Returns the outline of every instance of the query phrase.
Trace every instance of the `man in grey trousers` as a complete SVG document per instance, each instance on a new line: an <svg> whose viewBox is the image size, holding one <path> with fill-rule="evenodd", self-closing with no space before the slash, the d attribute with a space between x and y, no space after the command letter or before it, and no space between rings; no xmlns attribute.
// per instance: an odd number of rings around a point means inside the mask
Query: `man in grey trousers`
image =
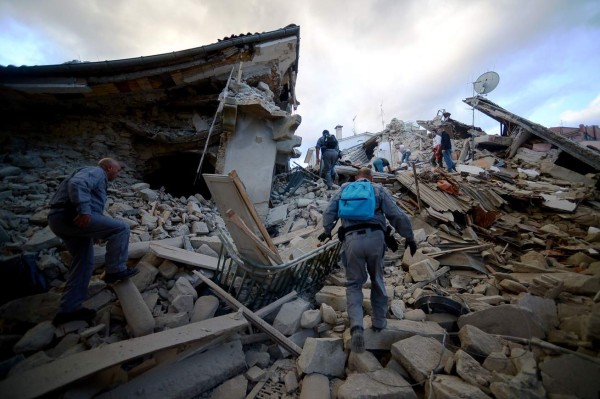
<svg viewBox="0 0 600 399"><path fill-rule="evenodd" d="M342 262L345 268L347 282L346 299L352 337L351 344L352 351L359 353L364 351L363 322L363 299L362 288L367 280L367 272L371 279L371 301L373 309L372 326L375 331L380 331L387 327L387 319L388 299L385 288L383 276L383 259L386 248L385 244L386 218L397 232L406 239L405 248L410 247L411 255L417 250L410 220L406 214L399 209L390 193L381 185L373 184L376 200L374 217L369 220L360 220L342 219L341 227L345 232L342 248ZM323 216L324 232L318 237L321 242L331 237L331 232L338 220L338 202L346 183L333 197ZM370 168L361 168L355 181L368 181L372 183L373 173Z"/></svg>

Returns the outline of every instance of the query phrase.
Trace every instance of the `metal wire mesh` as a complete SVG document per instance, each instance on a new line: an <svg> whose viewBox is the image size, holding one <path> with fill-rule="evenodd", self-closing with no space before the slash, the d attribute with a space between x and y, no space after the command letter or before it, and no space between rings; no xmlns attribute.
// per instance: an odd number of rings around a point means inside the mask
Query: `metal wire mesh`
<svg viewBox="0 0 600 399"><path fill-rule="evenodd" d="M292 261L279 265L261 265L241 258L228 237L219 233L223 246L213 280L245 306L251 310L255 310L268 304L294 290L300 294L319 287L323 278L330 273L331 269L337 264L341 243L337 240L333 240L314 250Z"/></svg>

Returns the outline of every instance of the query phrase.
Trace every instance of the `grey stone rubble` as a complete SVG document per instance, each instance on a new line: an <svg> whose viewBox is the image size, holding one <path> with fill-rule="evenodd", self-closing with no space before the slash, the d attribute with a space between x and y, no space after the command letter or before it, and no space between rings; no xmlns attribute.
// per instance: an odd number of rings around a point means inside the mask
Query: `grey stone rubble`
<svg viewBox="0 0 600 399"><path fill-rule="evenodd" d="M220 350L233 350L236 365L226 368L214 379L224 384L199 393L195 387L184 387L203 397L243 397L258 385L277 397L327 397L350 398L385 397L417 397L433 393L437 397L515 397L525 392L532 398L553 395L598 396L598 343L600 339L600 262L587 250L599 241L600 230L591 227L585 232L575 219L563 219L551 213L526 214L513 210L498 225L526 224L539 227L517 238L534 242L539 236L580 246L570 256L548 255L539 250L529 250L518 257L497 243L491 251L503 255L505 269L492 262L493 272L457 266L431 282L444 263L432 257L449 238L466 246L474 243L457 236L455 223L433 223L418 216L412 218L420 249L415 255L387 252L385 260L386 282L390 299L388 329L376 334L370 328L369 281L364 288L366 354L349 354L343 268L339 264L314 298L295 299L267 318L272 325L305 349L295 363L288 352L265 336L240 348L235 337ZM99 312L92 325L77 321L55 329L49 323L57 308L60 289L65 279L69 257L45 224L46 206L59 181L70 172L52 153L9 157L0 168L0 235L5 259L25 251L36 255L37 265L52 287L48 293L22 298L0 307L0 318L15 326L2 331L2 373L9 377L75 353L133 337L135 330L113 291L99 278L103 268L98 267L91 283L86 304ZM224 224L213 203L198 195L178 199L160 190L150 190L147 185L126 174L110 188L108 213L131 224L131 243L179 237L189 239L193 251L213 256L221 249L215 228ZM190 267L148 253L133 261L142 272L132 280L154 319L154 331L173 328L226 312L225 306L198 282ZM321 181L306 181L291 195L284 193L285 179L280 175L271 196L274 204L266 224L281 235L321 226L321 215L332 194ZM288 261L316 248L319 229L305 236L298 235L278 247L284 260ZM418 307L418 300L428 296L442 297L460 304L471 312L462 316L445 313L428 313L426 307ZM122 365L133 384L122 384L112 395L151 386L158 372L151 370L134 379L142 363ZM522 173L523 180L532 185L539 176L531 171ZM169 378L180 379L182 363L168 371ZM399 184L387 184L392 193L400 192ZM488 248L474 253L486 260ZM200 367L194 372L200 375L207 372ZM552 343L565 351L552 350ZM457 327L448 334L447 326ZM567 241L576 233L576 241Z"/></svg>

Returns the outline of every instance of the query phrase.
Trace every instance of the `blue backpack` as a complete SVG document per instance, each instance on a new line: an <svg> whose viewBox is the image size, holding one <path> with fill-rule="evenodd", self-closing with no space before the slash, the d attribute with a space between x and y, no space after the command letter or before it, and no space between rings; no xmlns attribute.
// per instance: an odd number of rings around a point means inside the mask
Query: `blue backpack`
<svg viewBox="0 0 600 399"><path fill-rule="evenodd" d="M338 203L338 217L342 219L363 220L368 220L374 217L376 204L375 193L373 186L369 181L360 181L358 182L353 182L344 187Z"/></svg>

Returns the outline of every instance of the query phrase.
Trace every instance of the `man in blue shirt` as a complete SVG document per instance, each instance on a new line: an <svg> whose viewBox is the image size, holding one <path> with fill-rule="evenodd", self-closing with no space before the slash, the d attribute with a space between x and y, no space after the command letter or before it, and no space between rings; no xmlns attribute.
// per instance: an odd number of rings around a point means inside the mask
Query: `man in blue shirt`
<svg viewBox="0 0 600 399"><path fill-rule="evenodd" d="M324 130L322 133L322 137L319 138L316 145L316 160L317 164L320 164L320 176L325 178L327 187L330 191L333 187L333 181L335 177L335 165L339 157L339 146L336 138L330 134L328 130ZM323 162L321 163L321 153Z"/></svg>
<svg viewBox="0 0 600 399"><path fill-rule="evenodd" d="M53 321L56 326L72 320L85 320L89 322L95 317L95 311L81 306L87 295L87 290L94 267L93 240L107 240L105 262L105 281L110 284L139 273L137 269L128 269L126 265L128 257L129 227L125 222L114 219L103 214L107 196L107 183L116 179L121 170L120 164L112 158L104 158L94 167L85 167L78 170L60 184L57 191L51 201L48 223L51 230L62 239L73 259L58 312Z"/></svg>
<svg viewBox="0 0 600 399"><path fill-rule="evenodd" d="M363 297L362 288L367 279L367 272L371 279L371 301L373 309L372 326L375 331L379 331L387 327L388 298L385 288L383 276L383 259L386 248L385 244L386 218L397 232L406 239L405 246L410 248L410 252L413 256L417 248L410 220L406 214L400 210L391 194L381 185L373 184L376 200L374 217L369 220L358 220L342 219L340 229L344 228L345 232L342 249L342 262L345 268L347 283L346 291L347 301L347 309L352 336L351 343L352 351L359 353L364 351L363 322ZM317 237L321 241L331 237L331 233L338 219L339 200L342 192L348 183L344 183L339 191L335 193L323 215L323 222L324 232ZM356 177L356 181L368 181L372 183L373 173L370 168L361 168Z"/></svg>

